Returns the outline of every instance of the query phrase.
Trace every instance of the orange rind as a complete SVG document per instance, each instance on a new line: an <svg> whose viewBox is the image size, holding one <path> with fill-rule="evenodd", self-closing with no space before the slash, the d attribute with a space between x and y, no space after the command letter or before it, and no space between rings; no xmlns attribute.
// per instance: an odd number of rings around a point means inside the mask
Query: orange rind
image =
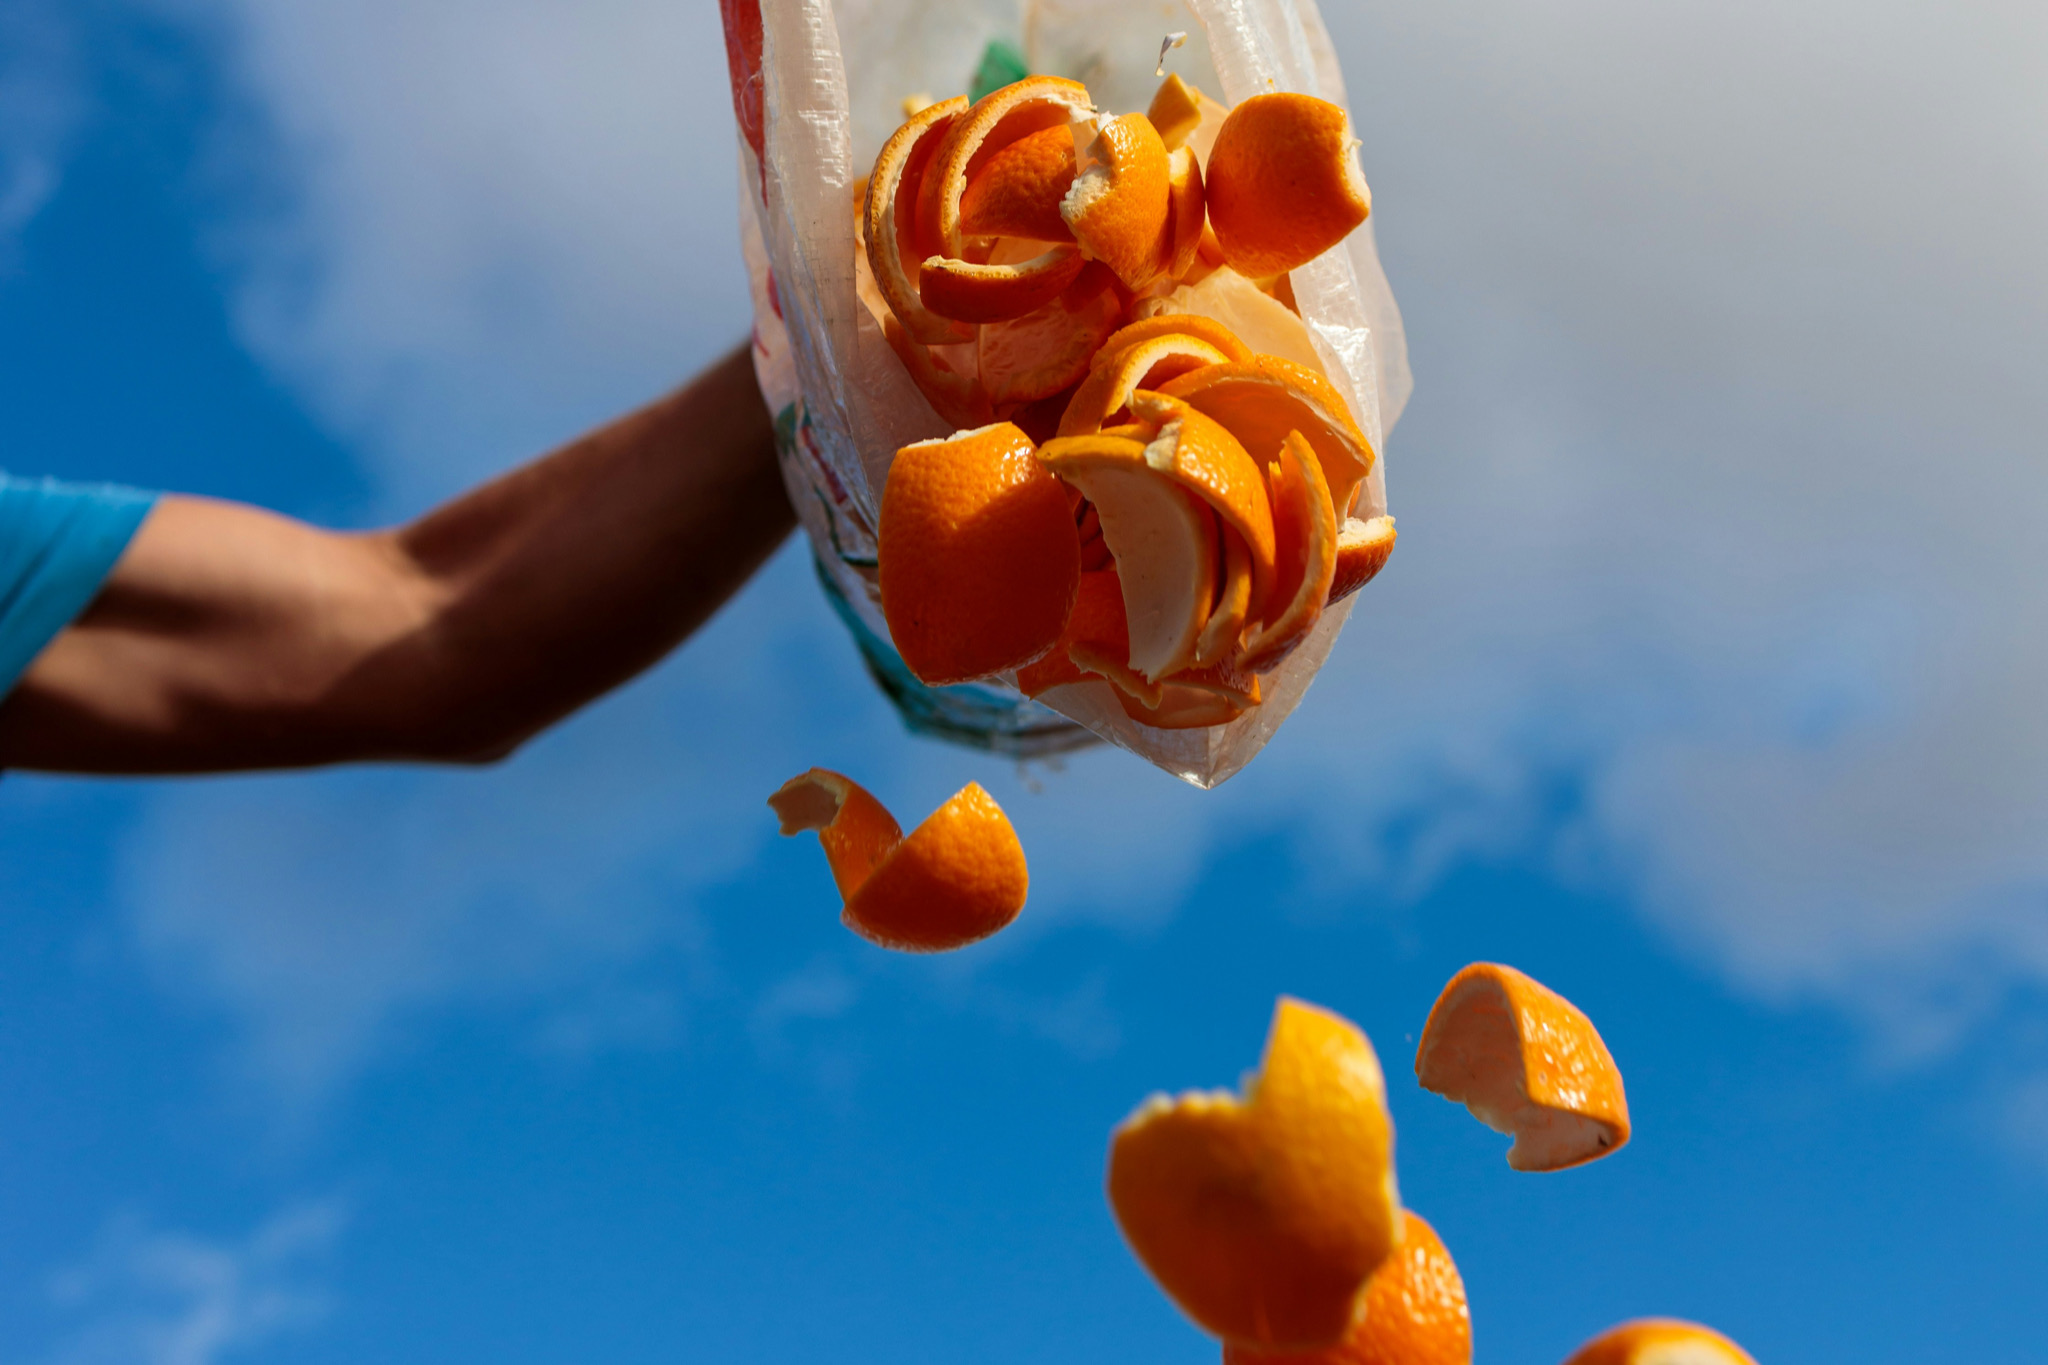
<svg viewBox="0 0 2048 1365"><path fill-rule="evenodd" d="M1100 350L1062 418L1059 435L1082 435L1098 432L1130 403L1132 395L1141 388L1157 388L1178 375L1226 361L1226 353L1210 342L1193 336L1171 332L1139 340L1112 353L1113 337Z"/></svg>
<svg viewBox="0 0 2048 1365"><path fill-rule="evenodd" d="M1404 1210L1404 1237L1400 1248L1371 1276L1349 1331L1339 1344L1321 1351L1276 1353L1225 1345L1222 1365L1472 1365L1472 1338L1469 1306L1462 1279L1453 1260L1432 1226L1414 1212Z"/></svg>
<svg viewBox="0 0 2048 1365"><path fill-rule="evenodd" d="M1169 207L1167 225L1160 239L1161 255L1158 277L1178 282L1196 262L1205 227L1204 191L1201 169L1192 150L1183 146L1168 155L1168 193Z"/></svg>
<svg viewBox="0 0 2048 1365"><path fill-rule="evenodd" d="M1754 1359L1741 1347L1722 1334L1697 1323L1675 1319L1649 1318L1623 1323L1588 1342L1571 1355L1564 1365L1757 1365Z"/></svg>
<svg viewBox="0 0 2048 1365"><path fill-rule="evenodd" d="M1622 1077L1592 1021L1566 999L1515 968L1475 962L1449 981L1431 1011L1417 1052L1416 1071L1422 1087L1461 1104L1495 1131L1514 1136L1507 1163L1517 1171L1557 1171L1607 1156L1628 1143L1630 1127Z"/></svg>
<svg viewBox="0 0 2048 1365"><path fill-rule="evenodd" d="M1110 286L1107 268L1091 263L1061 295L1023 316L982 326L978 339L978 368L981 385L992 403L1003 408L1044 398L1082 382L1094 357L1122 319L1122 302Z"/></svg>
<svg viewBox="0 0 2048 1365"><path fill-rule="evenodd" d="M1353 594L1374 578L1389 560L1396 541L1395 519L1384 515L1368 519L1348 518L1339 529L1336 544L1335 566L1328 600L1332 605Z"/></svg>
<svg viewBox="0 0 2048 1365"><path fill-rule="evenodd" d="M1334 1013L1285 997L1277 1006L1260 1072L1248 1080L1243 1097L1222 1091L1153 1096L1114 1132L1109 1156L1108 1195L1118 1223L1134 1252L1169 1296L1199 1325L1231 1344L1267 1349L1314 1349L1336 1343L1350 1327L1361 1290L1399 1245L1404 1232L1393 1166L1393 1135L1378 1058L1362 1032Z"/></svg>
<svg viewBox="0 0 2048 1365"><path fill-rule="evenodd" d="M1130 636L1129 667L1154 682L1189 666L1215 594L1219 566L1217 523L1207 503L1183 485L1164 477L1148 463L1145 443L1109 434L1055 438L1038 449L1038 458L1047 469L1083 494L1098 512L1104 540L1119 571Z"/></svg>
<svg viewBox="0 0 2048 1365"><path fill-rule="evenodd" d="M1028 664L1057 641L1072 610L1080 569L1078 536L1065 489L1034 459L1030 437L1011 423L1000 423L901 448L884 485L878 528L879 594L892 641L914 675L935 686L985 677Z"/></svg>
<svg viewBox="0 0 2048 1365"><path fill-rule="evenodd" d="M1060 215L1060 204L1077 173L1073 133L1062 123L1023 137L996 153L966 185L959 206L960 229L964 237L1007 237L1064 243L1074 239Z"/></svg>
<svg viewBox="0 0 2048 1365"><path fill-rule="evenodd" d="M1275 524L1266 478L1242 445L1224 426L1183 400L1142 389L1131 396L1132 417L1155 428L1156 434L1146 446L1146 462L1150 467L1204 499L1224 526L1241 537L1249 553L1249 610L1257 612L1264 606L1275 577Z"/></svg>
<svg viewBox="0 0 2048 1365"><path fill-rule="evenodd" d="M1017 318L1050 304L1078 279L1087 263L1073 244L1060 244L1021 263L979 263L940 255L924 260L918 279L918 297L926 309L938 316L968 323L992 323Z"/></svg>
<svg viewBox="0 0 2048 1365"><path fill-rule="evenodd" d="M1118 354L1137 343L1164 336L1185 336L1215 348L1231 363L1250 365L1256 360L1254 350L1223 322L1209 316L1155 312L1121 328L1106 340L1098 364L1107 364Z"/></svg>
<svg viewBox="0 0 2048 1365"><path fill-rule="evenodd" d="M1011 923L1025 904L1029 876L1023 852L1008 818L983 788L971 782L904 838L895 820L869 793L839 773L815 768L783 785L769 800L785 835L817 831L844 901L843 922L877 945L901 951L934 952L956 949L988 937Z"/></svg>
<svg viewBox="0 0 2048 1365"><path fill-rule="evenodd" d="M1347 515L1375 459L1374 452L1333 384L1313 371L1269 355L1260 355L1253 365L1212 366L1182 375L1162 386L1163 394L1183 399L1230 430L1261 468L1274 462L1288 433L1299 432L1314 451L1339 518Z"/></svg>
<svg viewBox="0 0 2048 1365"><path fill-rule="evenodd" d="M1228 526L1222 526L1222 567L1216 601L1197 641L1195 662L1199 667L1235 661L1244 629L1250 621L1253 601L1253 577L1252 554L1244 538Z"/></svg>
<svg viewBox="0 0 2048 1365"><path fill-rule="evenodd" d="M924 344L942 344L964 340L969 334L959 323L931 313L919 299L916 263L930 253L927 245L919 240L915 225L917 197L931 159L968 104L964 96L927 106L909 118L883 146L868 182L862 225L867 259L878 292L912 339Z"/></svg>
<svg viewBox="0 0 2048 1365"><path fill-rule="evenodd" d="M1162 251L1162 241L1171 242L1172 195L1169 156L1155 129L1143 115L1129 114L1104 122L1087 151L1088 164L1078 172L1059 209L1076 242L1090 257L1104 261L1131 290L1143 289L1157 279L1171 250Z"/></svg>
<svg viewBox="0 0 2048 1365"><path fill-rule="evenodd" d="M956 373L928 348L912 339L895 316L891 315L881 319L885 338L903 363L913 382L940 418L956 429L981 427L991 423L994 413L988 398L975 376Z"/></svg>
<svg viewBox="0 0 2048 1365"><path fill-rule="evenodd" d="M1113 566L1081 573L1074 610L1058 642L1039 660L1017 671L1017 686L1027 696L1036 697L1053 687L1103 675L1100 669L1083 669L1072 657L1077 649L1086 657L1114 660L1121 668L1129 652L1129 637L1120 581Z"/></svg>
<svg viewBox="0 0 2048 1365"><path fill-rule="evenodd" d="M1277 92L1252 96L1235 106L1223 123L1205 165L1208 216L1226 261L1242 274L1257 280L1291 271L1338 244L1370 215L1370 193L1359 166L1349 117L1340 106L1301 93Z"/></svg>
<svg viewBox="0 0 2048 1365"><path fill-rule="evenodd" d="M1298 433L1289 433L1283 444L1281 458L1269 466L1276 543L1280 547L1270 608L1245 637L1239 663L1253 672L1265 672L1279 665L1312 631L1326 603L1334 573L1337 524L1328 489L1306 440Z"/></svg>
<svg viewBox="0 0 2048 1365"><path fill-rule="evenodd" d="M1201 123L1203 98L1198 90L1184 81L1178 73L1171 73L1165 77L1146 111L1146 116L1159 134L1163 145L1171 152L1182 148Z"/></svg>
<svg viewBox="0 0 2048 1365"><path fill-rule="evenodd" d="M968 236L962 225L962 200L971 181L1002 152L1031 135L1093 117L1094 109L1085 86L1075 81L1049 76L1031 76L989 93L960 114L935 155L923 182L917 214L920 239L933 252L955 258L965 258Z"/></svg>

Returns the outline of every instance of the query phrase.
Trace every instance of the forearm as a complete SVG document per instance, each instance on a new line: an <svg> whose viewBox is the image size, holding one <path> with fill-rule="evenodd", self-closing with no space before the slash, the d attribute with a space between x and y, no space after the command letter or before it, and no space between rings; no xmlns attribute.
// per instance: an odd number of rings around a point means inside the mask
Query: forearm
<svg viewBox="0 0 2048 1365"><path fill-rule="evenodd" d="M418 641L420 675L434 680L450 729L439 738L457 753L489 752L528 736L651 665L692 633L756 570L795 525L774 456L772 424L759 395L747 351L742 347L681 390L392 533L391 543L435 587L443 605Z"/></svg>
<svg viewBox="0 0 2048 1365"><path fill-rule="evenodd" d="M775 464L771 427L742 349L675 393L396 530L360 535L327 533L248 507L168 497L144 525L92 609L50 647L0 709L0 767L159 773L300 766L369 759L468 761L494 757L654 662L708 618L785 537L793 522Z"/></svg>

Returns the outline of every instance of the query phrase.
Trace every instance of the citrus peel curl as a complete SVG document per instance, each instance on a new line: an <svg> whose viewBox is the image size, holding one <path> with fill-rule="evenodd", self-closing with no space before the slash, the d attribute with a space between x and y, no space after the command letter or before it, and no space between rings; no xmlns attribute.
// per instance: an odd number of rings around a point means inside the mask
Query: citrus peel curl
<svg viewBox="0 0 2048 1365"><path fill-rule="evenodd" d="M843 921L857 933L883 947L910 952L948 951L979 941L1006 927L1022 909L1028 892L1028 872L1022 848L1007 817L980 784L969 783L905 837L884 807L858 784L831 770L814 768L788 782L768 799L786 836L816 830L844 902Z"/></svg>

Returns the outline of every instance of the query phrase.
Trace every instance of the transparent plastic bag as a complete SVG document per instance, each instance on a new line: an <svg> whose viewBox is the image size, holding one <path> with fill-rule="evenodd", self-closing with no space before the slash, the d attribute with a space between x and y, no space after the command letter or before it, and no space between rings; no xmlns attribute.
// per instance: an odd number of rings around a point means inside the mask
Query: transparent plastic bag
<svg viewBox="0 0 2048 1365"><path fill-rule="evenodd" d="M1326 611L1308 639L1263 681L1263 702L1233 723L1204 730L1159 730L1129 720L1104 682L1067 684L1034 703L1000 683L934 689L916 681L890 646L879 602L875 532L881 491L895 450L950 431L925 402L856 292L855 195L911 94L962 94L995 43L1008 44L1030 72L1081 79L1106 115L1147 108L1165 35L1185 32L1185 44L1165 56L1166 68L1229 104L1269 90L1297 91L1345 104L1341 72L1313 0L722 0L740 142L742 246L752 286L756 372L776 422L784 479L815 551L820 579L879 682L913 729L1021 757L1049 754L1105 739L1198 786L1211 787L1244 767L1297 705L1348 619L1356 596ZM1384 439L1412 388L1398 311L1381 269L1369 220L1341 246L1291 273L1294 296L1328 376L1344 393L1375 451L1380 452L1355 514L1367 518L1385 513Z"/></svg>

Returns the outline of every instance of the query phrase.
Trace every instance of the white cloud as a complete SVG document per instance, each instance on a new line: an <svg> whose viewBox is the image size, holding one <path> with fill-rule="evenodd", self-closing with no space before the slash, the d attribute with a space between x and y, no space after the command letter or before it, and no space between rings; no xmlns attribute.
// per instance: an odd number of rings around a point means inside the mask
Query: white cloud
<svg viewBox="0 0 2048 1365"><path fill-rule="evenodd" d="M219 1239L155 1228L132 1216L112 1223L89 1261L58 1274L51 1286L53 1300L67 1318L85 1320L51 1360L51 1365L221 1365L260 1345L318 1324L332 1309L332 1299L318 1272L347 1219L342 1205L330 1200L303 1203L284 1209L242 1237Z"/></svg>
<svg viewBox="0 0 2048 1365"><path fill-rule="evenodd" d="M2036 7L1567 1L1545 6L1330 7L1364 134L1383 252L1406 309L1420 388L1389 455L1403 545L1296 719L1245 776L1204 797L1111 754L1082 757L1042 801L1001 786L1036 857L1033 909L992 958L1075 916L1154 917L1169 911L1220 836L1289 827L1324 879L1417 890L1460 857L1525 855L1642 895L1650 914L1757 990L1838 1000L1913 1048L1937 1047L1995 1007L2007 983L2048 977L2048 730L2041 537L2048 263L2034 241L2048 216L2047 19ZM236 211L225 254L251 344L358 444L406 509L666 383L746 326L733 238L730 122L714 7L640 3L203 0L231 36L230 61L266 120L238 135L284 177L267 217ZM660 681L489 777L357 774L165 792L132 852L130 885L150 952L242 1017L278 1075L344 1075L403 1019L456 1000L554 997L612 979L692 933L675 907L763 855L754 793L821 759L932 803L989 764L857 730L835 689L862 687L792 562ZM727 724L686 729L713 699ZM1569 819L1555 813L1560 783L1580 793Z"/></svg>
<svg viewBox="0 0 2048 1365"><path fill-rule="evenodd" d="M71 29L58 9L39 0L23 0L0 9L0 274L12 268L21 232L51 198L59 182L65 147L84 109Z"/></svg>

